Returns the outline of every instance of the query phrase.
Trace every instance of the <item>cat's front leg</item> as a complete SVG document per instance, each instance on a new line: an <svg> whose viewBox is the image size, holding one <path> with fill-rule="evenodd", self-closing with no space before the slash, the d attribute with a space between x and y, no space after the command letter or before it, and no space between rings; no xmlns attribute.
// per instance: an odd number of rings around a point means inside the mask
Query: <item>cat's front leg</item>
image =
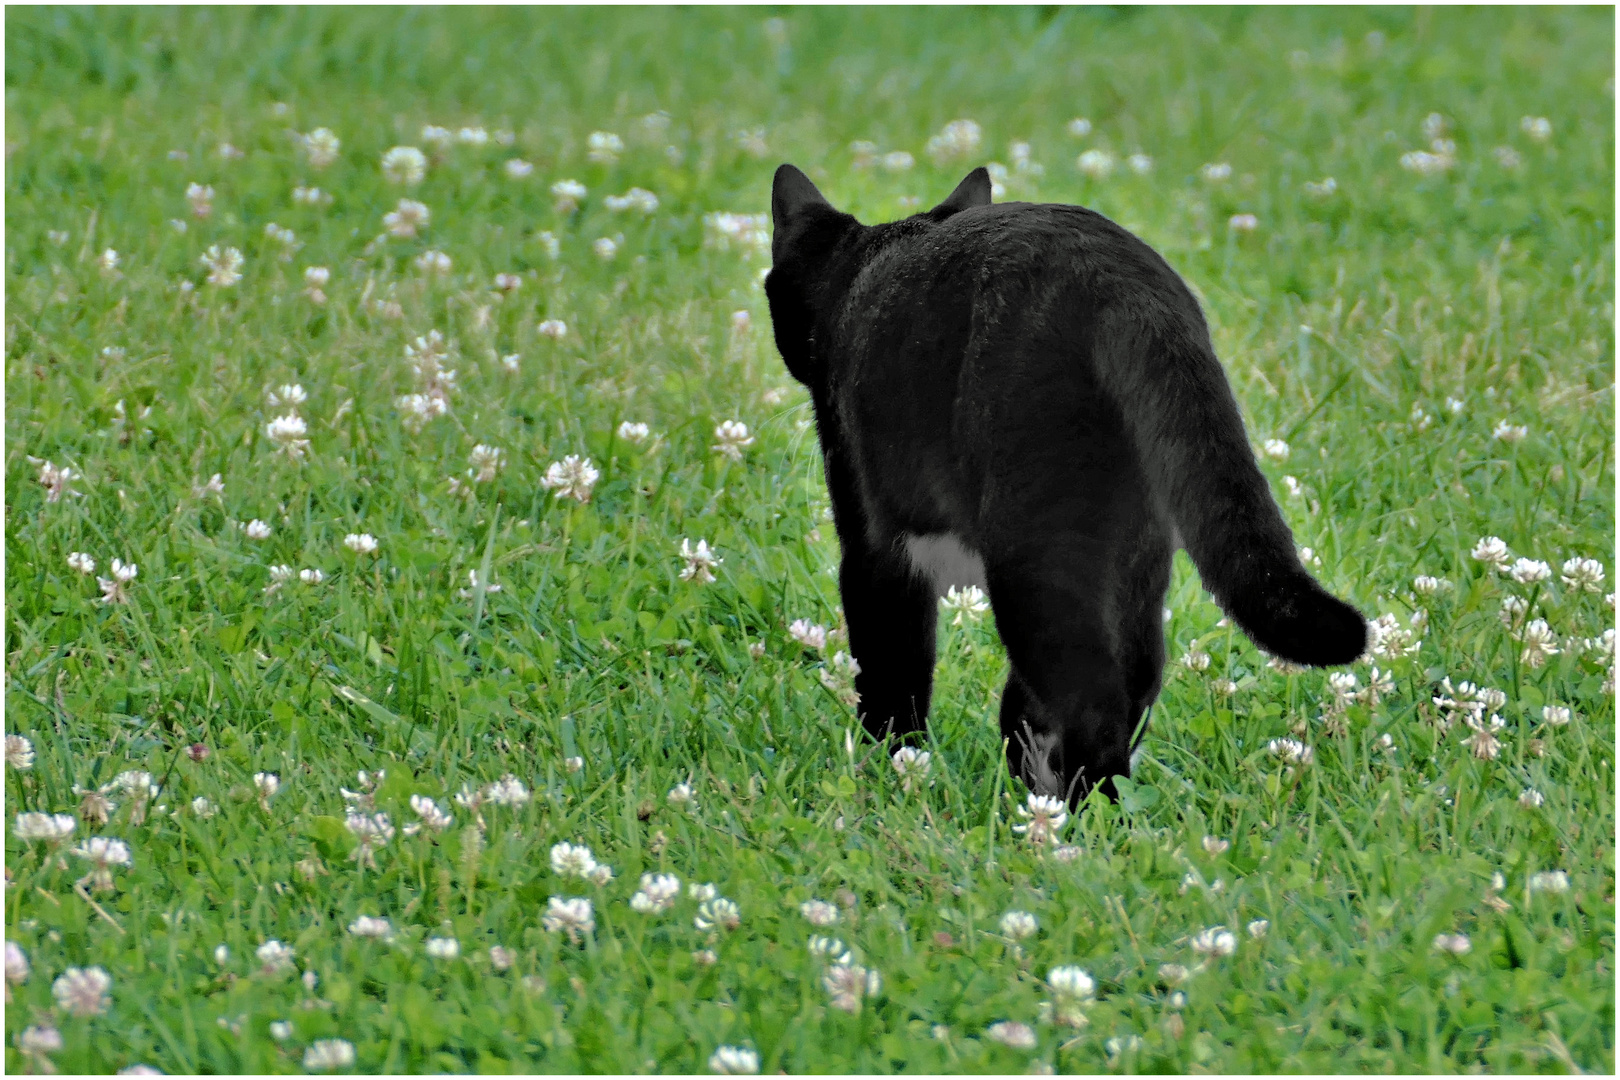
<svg viewBox="0 0 1620 1080"><path fill-rule="evenodd" d="M859 545L845 545L840 574L840 587L849 633L850 651L860 668L854 683L860 698L857 708L867 732L880 741L886 736L914 737L925 730L935 660L936 600L931 584L914 574L910 566L895 550L879 551Z"/></svg>

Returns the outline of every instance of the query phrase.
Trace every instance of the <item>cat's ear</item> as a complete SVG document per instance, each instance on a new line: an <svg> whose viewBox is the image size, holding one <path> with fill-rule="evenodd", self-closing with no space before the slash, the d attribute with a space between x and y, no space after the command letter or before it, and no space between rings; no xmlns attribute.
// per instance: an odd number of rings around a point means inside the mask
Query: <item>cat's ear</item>
<svg viewBox="0 0 1620 1080"><path fill-rule="evenodd" d="M987 169L981 166L969 173L945 200L928 213L938 220L973 207L990 205L992 201L992 182Z"/></svg>
<svg viewBox="0 0 1620 1080"><path fill-rule="evenodd" d="M815 206L831 209L830 205L811 180L800 170L789 164L783 164L776 171L773 182L771 205L773 224L780 226L807 208Z"/></svg>

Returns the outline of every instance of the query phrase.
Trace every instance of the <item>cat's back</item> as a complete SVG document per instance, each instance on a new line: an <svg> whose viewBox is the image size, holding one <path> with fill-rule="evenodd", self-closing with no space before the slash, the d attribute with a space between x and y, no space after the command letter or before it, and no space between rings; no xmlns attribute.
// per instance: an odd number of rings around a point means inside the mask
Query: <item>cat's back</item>
<svg viewBox="0 0 1620 1080"><path fill-rule="evenodd" d="M1153 248L1117 223L1088 208L1068 204L1009 202L965 209L937 222L914 219L900 224L907 227L866 268L864 285L880 293L901 290L947 291L967 300L963 292L980 293L987 287L1015 302L1020 289L1083 290L1091 302L1105 301L1115 294L1137 299L1145 290L1180 305L1193 300L1179 277Z"/></svg>

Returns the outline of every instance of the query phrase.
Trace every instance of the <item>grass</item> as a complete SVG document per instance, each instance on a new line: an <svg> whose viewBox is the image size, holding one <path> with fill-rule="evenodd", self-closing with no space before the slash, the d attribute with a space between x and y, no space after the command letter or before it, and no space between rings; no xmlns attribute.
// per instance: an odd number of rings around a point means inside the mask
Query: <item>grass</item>
<svg viewBox="0 0 1620 1080"><path fill-rule="evenodd" d="M44 9L6 13L6 730L33 741L32 768L7 767L6 932L33 968L6 1010L7 1070L42 1063L16 1049L25 1027L56 1026L59 1070L301 1071L316 1040L346 1039L357 1071L703 1071L720 1045L753 1049L761 1071L1612 1071L1614 1067L1614 733L1613 626L1613 13L1594 10L935 11L519 10ZM1005 666L991 621L942 626L929 782L907 792L882 749L861 741L826 654L789 636L796 618L837 628L836 553L806 398L780 367L758 278L765 258L714 246L706 213L765 211L770 170L790 159L868 222L929 204L1019 138L1045 173L1010 172L1008 196L1085 203L1140 232L1199 290L1254 440L1285 439L1289 456L1262 463L1324 582L1374 615L1428 615L1379 702L1335 708L1327 672L1281 673L1228 627L1179 556L1166 631L1171 656L1207 652L1207 671L1173 665L1121 804L1091 800L1065 825L1066 862L1014 832L1025 791L1004 772L994 714ZM414 388L403 347L433 329L458 349L450 412L411 434L394 400ZM1498 756L1482 759L1433 701L1447 677L1503 690ZM381 175L384 151L422 142L423 124L511 130L516 144L443 148L408 193ZM713 885L741 909L736 930L700 931L694 897L649 915L628 901L650 871ZM855 1014L832 1007L809 935L834 932L882 984ZM424 795L455 818L357 858L344 787L403 827ZM310 453L293 462L266 437L269 386L304 386ZM1081 1029L1040 1022L1049 970L1072 963L1096 980ZM53 1001L53 979L90 965L111 976L106 1012L76 1016ZM1498 614L1515 594L1550 625L1560 652L1534 667ZM100 891L69 848L92 834L125 840L133 856ZM588 455L601 473L588 504L555 497L540 481L567 454ZM162 788L95 823L83 795L133 769ZM67 556L137 563L128 604L107 604ZM602 887L553 873L548 852L559 841L585 843L617 876ZM1451 168L1426 176L1401 167L1430 112L1443 116ZM578 945L541 925L550 896L590 897L596 926ZM1485 535L1553 570L1529 587L1469 556ZM962 116L982 125L983 150L936 166L925 141ZM86 814L66 844L24 841L15 823L28 810ZM433 214L419 239L378 239L383 217L407 193ZM512 774L533 797L474 812L452 798ZM681 580L680 541L703 539L723 558L713 584ZM323 126L342 138L339 160L317 172L288 133ZM198 260L212 243L245 253L241 282L211 287ZM910 171L854 167L856 139L915 155ZM1563 585L1558 568L1580 555L1610 574L1596 594ZM737 462L712 451L715 425L737 419L755 436ZM34 457L75 469L74 494L50 502ZM638 185L658 194L655 213L611 212L602 199ZM590 189L577 213L558 213L548 187L570 177ZM1311 744L1312 764L1290 770L1267 747L1289 736ZM475 443L506 453L493 481L466 476ZM1202 957L1194 936L1214 926L1234 932L1235 953ZM1033 1048L1005 1046L986 1033L999 1020L1031 1025ZM616 163L585 160L594 130L623 135ZM819 932L799 911L812 898L834 903L839 923ZM1034 915L1036 934L1015 942L1000 927L1009 909ZM347 932L359 915L388 918L391 943ZM325 574L265 593L275 564ZM1076 169L1084 148L1116 155L1106 179ZM324 306L304 295L306 266L330 268ZM294 950L281 974L255 955L271 939ZM211 216L192 216L190 182L214 187ZM622 421L647 422L655 437L638 446L615 433ZM448 275L414 268L428 248L451 256ZM314 183L333 204L294 204L293 187ZM1418 573L1449 581L1449 592L1415 595ZM1466 934L1466 954L1436 950L1437 934ZM491 292L497 272L523 278L504 301ZM380 542L370 557L343 546L360 531ZM431 937L456 938L459 958L435 958ZM303 245L286 260L272 221Z"/></svg>

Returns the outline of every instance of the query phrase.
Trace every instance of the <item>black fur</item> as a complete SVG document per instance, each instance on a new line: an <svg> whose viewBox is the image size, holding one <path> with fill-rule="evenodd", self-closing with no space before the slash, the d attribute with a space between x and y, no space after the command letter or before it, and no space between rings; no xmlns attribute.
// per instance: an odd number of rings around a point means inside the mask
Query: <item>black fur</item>
<svg viewBox="0 0 1620 1080"><path fill-rule="evenodd" d="M1012 664L1000 711L1010 767L1036 790L1077 800L1092 786L1128 772L1132 733L1160 689L1164 655L1161 609L1178 537L1216 599L1258 645L1286 659L1313 665L1346 664L1365 650L1366 622L1309 577L1252 455L1237 407L1194 296L1158 254L1114 222L1080 206L991 203L989 176L975 169L939 207L898 222L867 227L833 208L801 171L783 164L773 185L773 268L766 282L777 344L789 370L811 392L843 561L840 580L865 728L876 737L919 733L927 716L935 651L936 585L914 570L907 537L949 535L980 557L997 626Z"/></svg>

